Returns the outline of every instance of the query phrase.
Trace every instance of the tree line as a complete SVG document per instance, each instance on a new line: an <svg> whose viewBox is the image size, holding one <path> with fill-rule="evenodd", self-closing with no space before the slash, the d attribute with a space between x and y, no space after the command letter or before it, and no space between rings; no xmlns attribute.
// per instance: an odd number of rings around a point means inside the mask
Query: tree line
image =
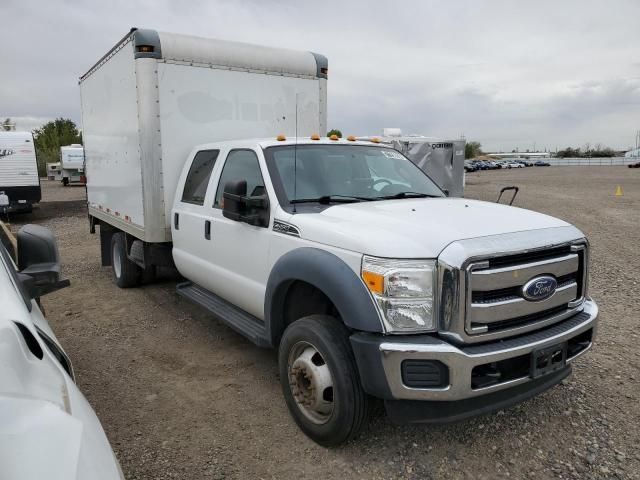
<svg viewBox="0 0 640 480"><path fill-rule="evenodd" d="M609 147L604 147L600 144L596 144L593 148L590 144L586 144L583 148L576 148L568 147L556 152L555 156L559 158L586 158L613 157L617 155L616 151Z"/></svg>

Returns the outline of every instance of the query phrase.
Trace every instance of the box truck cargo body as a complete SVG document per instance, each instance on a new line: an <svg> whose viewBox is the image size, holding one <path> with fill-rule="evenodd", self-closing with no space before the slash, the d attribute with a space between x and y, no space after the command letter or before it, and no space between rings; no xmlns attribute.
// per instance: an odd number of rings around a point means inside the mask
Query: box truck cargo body
<svg viewBox="0 0 640 480"><path fill-rule="evenodd" d="M0 131L0 189L8 198L7 205L2 205L3 211L31 211L33 204L41 201L41 190L38 173L35 147L32 134L28 132Z"/></svg>
<svg viewBox="0 0 640 480"><path fill-rule="evenodd" d="M324 134L326 130L326 97L327 59L315 53L274 48L139 29L133 29L80 79L83 132L89 213L96 223L106 223L145 242L171 242L170 216L176 185L185 160L195 145L211 142L256 137L274 137L279 134L298 135Z"/></svg>

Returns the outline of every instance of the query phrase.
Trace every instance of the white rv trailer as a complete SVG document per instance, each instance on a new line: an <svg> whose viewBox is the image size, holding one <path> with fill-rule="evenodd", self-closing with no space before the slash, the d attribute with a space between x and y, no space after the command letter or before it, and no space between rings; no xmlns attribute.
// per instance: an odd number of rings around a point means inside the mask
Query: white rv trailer
<svg viewBox="0 0 640 480"><path fill-rule="evenodd" d="M41 191L38 173L35 147L32 134L28 132L0 131L0 194L4 193L8 198L8 204L1 206L3 212L31 212L33 204L40 202L41 197Z"/></svg>
<svg viewBox="0 0 640 480"><path fill-rule="evenodd" d="M71 183L85 183L84 166L84 149L82 145L78 144L72 144L70 145L60 147L60 165L56 172L55 179L61 181L65 187Z"/></svg>
<svg viewBox="0 0 640 480"><path fill-rule="evenodd" d="M80 78L83 133L89 214L92 224L102 223L101 234L110 227L124 232L147 243L171 242L171 207L180 172L193 147L197 144L254 137L274 137L279 134L307 136L326 133L326 100L327 58L311 52L275 48L140 29L133 29Z"/></svg>

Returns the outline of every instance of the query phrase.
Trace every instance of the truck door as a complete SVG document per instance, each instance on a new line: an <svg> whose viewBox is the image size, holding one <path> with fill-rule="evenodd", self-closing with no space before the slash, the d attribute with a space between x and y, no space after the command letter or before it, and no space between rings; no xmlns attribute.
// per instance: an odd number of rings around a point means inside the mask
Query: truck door
<svg viewBox="0 0 640 480"><path fill-rule="evenodd" d="M182 194L177 191L172 214L172 232L174 261L180 273L189 279L203 286L207 276L208 266L207 258L214 246L207 240L207 230L211 229L211 208L215 191L215 184L209 189L210 179L220 152L216 150L203 150L196 153L192 161L185 179Z"/></svg>
<svg viewBox="0 0 640 480"><path fill-rule="evenodd" d="M209 268L210 274L203 286L241 308L259 318L264 318L264 298L268 272L267 268L270 234L269 227L255 226L225 218L222 213L222 197L225 184L231 180L247 180L247 195L252 196L263 195L265 191L265 183L257 152L251 149L235 149L228 153L216 186L211 217L212 224L211 233L211 249L207 258L211 261Z"/></svg>

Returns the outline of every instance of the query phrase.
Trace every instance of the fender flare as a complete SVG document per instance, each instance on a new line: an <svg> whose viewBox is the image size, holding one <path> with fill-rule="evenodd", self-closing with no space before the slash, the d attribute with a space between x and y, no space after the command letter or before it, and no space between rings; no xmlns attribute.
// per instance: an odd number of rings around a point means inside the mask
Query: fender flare
<svg viewBox="0 0 640 480"><path fill-rule="evenodd" d="M274 264L267 283L265 298L265 321L272 344L277 345L285 328L283 315L285 298L289 287L294 281L303 281L312 285L324 293L334 304L346 326L355 330L369 332L383 332L382 322L371 296L362 281L344 261L335 255L320 249L311 247L303 247L291 251L284 255Z"/></svg>

